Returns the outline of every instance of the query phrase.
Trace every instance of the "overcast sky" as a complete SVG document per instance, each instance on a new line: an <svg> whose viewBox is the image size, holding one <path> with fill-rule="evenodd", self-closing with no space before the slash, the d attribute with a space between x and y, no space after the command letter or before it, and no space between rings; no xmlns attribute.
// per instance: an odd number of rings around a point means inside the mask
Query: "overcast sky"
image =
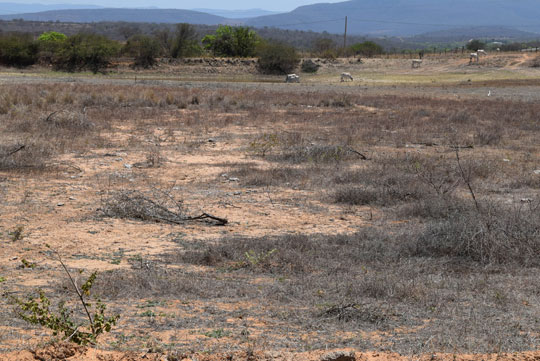
<svg viewBox="0 0 540 361"><path fill-rule="evenodd" d="M90 4L111 7L148 7L153 6L161 8L176 8L181 9L202 8L225 9L236 10L257 8L275 11L289 11L299 6L322 2L332 3L344 1L345 0L248 0L229 0L225 1L221 0L157 0L64 0L0 0L1 2L24 3L61 4L67 3L76 4Z"/></svg>

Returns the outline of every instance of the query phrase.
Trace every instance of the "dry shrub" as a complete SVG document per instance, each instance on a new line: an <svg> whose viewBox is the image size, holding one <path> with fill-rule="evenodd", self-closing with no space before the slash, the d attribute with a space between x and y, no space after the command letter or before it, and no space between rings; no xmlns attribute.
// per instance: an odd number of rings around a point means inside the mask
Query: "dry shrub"
<svg viewBox="0 0 540 361"><path fill-rule="evenodd" d="M485 146L486 145L498 145L501 141L503 137L503 129L500 127L492 127L490 128L486 128L478 129L474 135L474 144Z"/></svg>
<svg viewBox="0 0 540 361"><path fill-rule="evenodd" d="M467 109L462 109L464 110L453 111L448 118L449 123L460 124L472 124L477 123L478 119L474 113Z"/></svg>
<svg viewBox="0 0 540 361"><path fill-rule="evenodd" d="M319 103L318 104L319 107L350 107L354 104L350 97L346 96L343 95L335 98L327 99L321 99Z"/></svg>
<svg viewBox="0 0 540 361"><path fill-rule="evenodd" d="M9 144L0 144L0 170L20 170L29 169L40 170L45 168L54 156L55 152L53 146L50 142L40 141L35 141L28 144L17 143ZM20 150L12 153L19 148ZM23 145L25 148L20 149Z"/></svg>
<svg viewBox="0 0 540 361"><path fill-rule="evenodd" d="M540 56L536 56L535 58L530 61L530 65L528 66L535 68L540 68Z"/></svg>
<svg viewBox="0 0 540 361"><path fill-rule="evenodd" d="M359 156L346 147L333 145L300 145L302 146L282 147L274 153L267 156L269 160L294 163L334 163L359 158Z"/></svg>
<svg viewBox="0 0 540 361"><path fill-rule="evenodd" d="M174 199L168 192L155 189L152 191L144 193L139 191L130 190L113 192L104 200L101 209L103 216L125 219L133 219L145 221L177 223L183 223L187 218L184 212L183 201Z"/></svg>
<svg viewBox="0 0 540 361"><path fill-rule="evenodd" d="M218 244L210 244L197 249L178 254L178 259L184 262L203 265L236 268L240 265L245 265L250 255L260 255L261 262L250 267L253 272L288 274L309 274L314 272L343 273L347 271L349 265L357 264L363 260L372 260L384 257L393 257L394 247L389 247L389 239L388 235L374 228L367 228L356 234L331 236L319 235L285 235L273 237L247 238L234 238L226 239Z"/></svg>
<svg viewBox="0 0 540 361"><path fill-rule="evenodd" d="M447 213L441 217L427 223L425 229L408 245L412 247L412 254L417 256L438 257L454 257L467 259L483 263L517 264L523 266L540 266L540 202L521 205L510 208L491 202L481 202L481 208L477 209L470 205L466 208L461 207L442 207L438 204L429 206L429 208L446 208Z"/></svg>
<svg viewBox="0 0 540 361"><path fill-rule="evenodd" d="M334 183L341 185L332 194L332 200L337 203L354 205L367 204L374 204L382 206L388 206L423 198L434 192L418 179L417 175L411 170L410 163L406 161L398 159L379 159L375 165L371 165L366 169L359 169L338 173L334 178Z"/></svg>
<svg viewBox="0 0 540 361"><path fill-rule="evenodd" d="M238 168L231 171L229 174L240 179L241 184L248 186L260 187L269 186L280 186L296 184L308 177L308 174L305 170L296 168L286 167L275 167L267 169L261 169L254 166L248 165L246 166L241 166Z"/></svg>
<svg viewBox="0 0 540 361"><path fill-rule="evenodd" d="M334 202L342 204L357 205L365 205L376 204L380 200L379 196L380 196L376 189L360 187L356 186L346 186L340 188L334 192L333 197Z"/></svg>

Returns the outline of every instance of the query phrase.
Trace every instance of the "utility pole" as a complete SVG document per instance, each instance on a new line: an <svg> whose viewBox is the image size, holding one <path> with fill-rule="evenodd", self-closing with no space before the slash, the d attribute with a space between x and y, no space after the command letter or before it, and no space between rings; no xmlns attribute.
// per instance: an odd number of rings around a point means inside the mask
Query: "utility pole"
<svg viewBox="0 0 540 361"><path fill-rule="evenodd" d="M345 18L345 24L344 39L344 43L343 47L344 53L345 53L347 38L347 15Z"/></svg>

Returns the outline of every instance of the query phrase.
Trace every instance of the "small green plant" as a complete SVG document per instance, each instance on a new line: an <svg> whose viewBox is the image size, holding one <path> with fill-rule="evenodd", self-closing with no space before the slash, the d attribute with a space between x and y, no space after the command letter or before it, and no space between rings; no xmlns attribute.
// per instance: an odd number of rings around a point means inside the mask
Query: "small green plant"
<svg viewBox="0 0 540 361"><path fill-rule="evenodd" d="M263 157L265 157L266 153L270 151L274 148L279 145L279 140L277 134L264 134L254 139L250 144L250 150L254 153Z"/></svg>
<svg viewBox="0 0 540 361"><path fill-rule="evenodd" d="M21 261L21 268L26 269L26 268L33 269L36 267L36 264L27 260L23 258Z"/></svg>
<svg viewBox="0 0 540 361"><path fill-rule="evenodd" d="M8 234L10 238L10 240L14 242L17 241L22 240L24 237L24 233L23 235L24 229L24 227L22 226L18 226L12 231L8 232Z"/></svg>
<svg viewBox="0 0 540 361"><path fill-rule="evenodd" d="M271 250L266 252L262 252L258 253L252 250L245 252L245 257L248 264L253 267L259 265L265 261L275 253L277 252L277 249L273 249Z"/></svg>
<svg viewBox="0 0 540 361"><path fill-rule="evenodd" d="M68 340L80 345L95 344L97 337L105 332L110 332L112 328L117 322L120 316L116 315L107 317L105 314L106 306L100 299L96 298L94 303L87 302L86 297L90 297L90 291L97 277L97 273L93 272L85 282L79 287L74 280L58 253L53 250L67 275L82 305L88 320L86 324L78 322L72 316L74 311L66 306L66 301L59 302L57 313L51 310L51 301L42 290L38 290L39 297L28 296L25 300L14 298L14 301L18 306L17 314L24 320L32 324L40 325L48 328L52 330L54 336L60 335L63 340Z"/></svg>
<svg viewBox="0 0 540 361"><path fill-rule="evenodd" d="M154 311L150 310L147 310L138 315L141 317L155 317L156 315Z"/></svg>
<svg viewBox="0 0 540 361"><path fill-rule="evenodd" d="M0 276L0 283L6 282L6 278L4 277Z"/></svg>
<svg viewBox="0 0 540 361"><path fill-rule="evenodd" d="M211 338L215 338L219 339L220 338L229 336L230 332L227 331L223 329L218 329L210 331L204 333L204 335Z"/></svg>

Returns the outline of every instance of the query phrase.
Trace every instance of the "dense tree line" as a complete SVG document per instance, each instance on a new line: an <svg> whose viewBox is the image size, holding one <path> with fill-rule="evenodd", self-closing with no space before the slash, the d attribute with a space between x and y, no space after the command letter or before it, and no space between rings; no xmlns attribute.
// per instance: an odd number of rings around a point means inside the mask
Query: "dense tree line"
<svg viewBox="0 0 540 361"><path fill-rule="evenodd" d="M107 36L109 39L124 42L133 36L139 34L151 36L167 34L174 35L178 27L174 24L116 22L70 23L46 21L0 20L0 33L29 33L36 37L45 32L53 31L65 34L69 36L81 33L89 33ZM426 52L432 51L449 50L465 46L468 39L476 37L474 35L457 37L453 40L447 31L444 36L432 37L420 35L408 38L398 37L374 37L351 35L347 36L347 45L371 41L381 46L385 52L398 53L408 52L415 53L422 49ZM298 50L307 54L316 56L315 45L320 39L330 39L341 52L343 45L343 34L320 33L312 31L291 30L266 27L255 29L260 38L269 41L282 43L294 46ZM219 26L201 25L189 25L199 43L206 35L214 35ZM536 47L538 42L527 39L523 41L505 39L501 40L504 44L501 50L531 47ZM482 38L488 44L498 39Z"/></svg>
<svg viewBox="0 0 540 361"><path fill-rule="evenodd" d="M154 66L158 57L179 58L207 55L221 57L259 57L259 70L266 73L285 73L293 71L298 65L300 61L299 49L288 42L277 39L268 39L251 29L246 27L219 26L212 31L208 28L206 33L201 33L196 26L188 24L177 24L172 27L157 27L149 34L141 32L141 27L125 23L117 29L122 35L123 40L116 40L101 34L82 32L69 35L54 31L43 32L37 36L30 33L0 32L0 64L9 66L24 67L37 63L48 64L58 70L73 71L89 70L96 73L106 68L109 64L111 58L123 56L133 58L133 66L146 68ZM370 40L365 40L353 43L345 48L329 34L319 34L313 37L309 48L303 50L305 55L330 59L342 56L371 57L386 53L382 45ZM518 43L501 45L500 50L517 50L529 46L539 46L536 42L527 44ZM475 51L488 45L479 40L473 40L466 45L467 49ZM416 50L407 50L412 53Z"/></svg>

